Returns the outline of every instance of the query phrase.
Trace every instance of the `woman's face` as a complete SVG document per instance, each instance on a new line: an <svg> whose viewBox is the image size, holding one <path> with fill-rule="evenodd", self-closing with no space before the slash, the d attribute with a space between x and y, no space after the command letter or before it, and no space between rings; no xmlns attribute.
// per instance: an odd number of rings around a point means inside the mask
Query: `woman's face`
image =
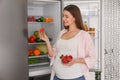
<svg viewBox="0 0 120 80"><path fill-rule="evenodd" d="M62 18L64 26L69 26L73 24L74 22L75 24L75 18L73 17L69 11L65 10L63 12L63 18Z"/></svg>

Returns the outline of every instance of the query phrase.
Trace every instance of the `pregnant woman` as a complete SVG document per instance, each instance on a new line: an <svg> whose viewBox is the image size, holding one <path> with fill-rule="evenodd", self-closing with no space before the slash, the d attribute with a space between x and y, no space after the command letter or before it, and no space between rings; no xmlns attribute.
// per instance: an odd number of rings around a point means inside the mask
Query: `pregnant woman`
<svg viewBox="0 0 120 80"><path fill-rule="evenodd" d="M80 9L75 5L69 5L65 7L63 11L63 15L62 20L63 20L64 28L59 34L55 44L53 45L55 46L51 46L50 42L45 32L40 32L39 34L41 39L45 41L48 49L48 54L51 59L52 72L51 73L51 79L49 80L91 80L89 73L89 69L92 68L93 68L94 65L96 60L96 55L93 42L88 32L84 31L84 28L82 18L80 11ZM72 56L72 60L66 63L62 62L60 57L62 56L60 55L70 55Z"/></svg>

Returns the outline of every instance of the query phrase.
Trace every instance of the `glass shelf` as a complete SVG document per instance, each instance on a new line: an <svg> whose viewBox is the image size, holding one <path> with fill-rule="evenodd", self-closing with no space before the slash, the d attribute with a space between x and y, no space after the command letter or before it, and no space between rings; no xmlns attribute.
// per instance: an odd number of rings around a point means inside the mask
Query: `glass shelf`
<svg viewBox="0 0 120 80"><path fill-rule="evenodd" d="M41 44L47 44L44 42L41 42L37 43L27 43L30 45Z"/></svg>
<svg viewBox="0 0 120 80"><path fill-rule="evenodd" d="M29 67L35 66L46 65L51 63L49 62L42 62L42 63L30 64L29 63Z"/></svg>
<svg viewBox="0 0 120 80"><path fill-rule="evenodd" d="M29 67L35 66L39 66L46 65L50 63L50 59L46 56L48 55L42 55L38 56L32 56L28 58L28 61Z"/></svg>
<svg viewBox="0 0 120 80"><path fill-rule="evenodd" d="M49 23L47 24L53 24L55 22L28 22L28 24L43 24L41 23L45 24Z"/></svg>
<svg viewBox="0 0 120 80"><path fill-rule="evenodd" d="M48 55L42 55L38 56L31 56L27 58L37 58L44 57L48 57Z"/></svg>

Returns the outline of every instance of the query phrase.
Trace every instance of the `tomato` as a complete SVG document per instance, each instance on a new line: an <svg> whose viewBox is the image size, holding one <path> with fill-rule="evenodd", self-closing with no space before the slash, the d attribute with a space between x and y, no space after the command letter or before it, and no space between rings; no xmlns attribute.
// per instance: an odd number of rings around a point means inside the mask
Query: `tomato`
<svg viewBox="0 0 120 80"><path fill-rule="evenodd" d="M33 37L31 37L27 40L31 43L34 43L35 42L35 38Z"/></svg>
<svg viewBox="0 0 120 80"><path fill-rule="evenodd" d="M36 41L36 36L32 35L31 37L35 39Z"/></svg>
<svg viewBox="0 0 120 80"><path fill-rule="evenodd" d="M40 28L40 32L44 32L45 29L44 28Z"/></svg>
<svg viewBox="0 0 120 80"><path fill-rule="evenodd" d="M33 51L34 50L30 49L29 48L28 53L32 53Z"/></svg>
<svg viewBox="0 0 120 80"><path fill-rule="evenodd" d="M32 52L33 54L33 50L31 49L30 49L28 51L28 55L29 57Z"/></svg>

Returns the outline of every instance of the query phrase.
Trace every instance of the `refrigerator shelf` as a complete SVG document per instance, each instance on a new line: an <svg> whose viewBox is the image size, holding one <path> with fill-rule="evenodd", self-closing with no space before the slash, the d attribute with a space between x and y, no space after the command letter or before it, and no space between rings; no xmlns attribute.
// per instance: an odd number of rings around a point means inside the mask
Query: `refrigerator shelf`
<svg viewBox="0 0 120 80"><path fill-rule="evenodd" d="M47 44L44 42L41 42L37 43L28 43L29 45L40 44Z"/></svg>
<svg viewBox="0 0 120 80"><path fill-rule="evenodd" d="M39 6L37 5L42 6L44 6L49 4L53 4L59 2L59 0L33 0L31 1L29 0L29 5L34 5Z"/></svg>
<svg viewBox="0 0 120 80"><path fill-rule="evenodd" d="M40 66L50 64L50 62L42 62L42 63L30 64L29 63L29 67L36 66Z"/></svg>
<svg viewBox="0 0 120 80"><path fill-rule="evenodd" d="M53 24L55 22L28 22L28 24L43 24L41 23L45 24L49 23L47 24Z"/></svg>
<svg viewBox="0 0 120 80"><path fill-rule="evenodd" d="M31 56L27 58L37 58L44 57L48 57L48 55L42 55L38 56Z"/></svg>
<svg viewBox="0 0 120 80"><path fill-rule="evenodd" d="M50 74L51 72L51 67L48 65L44 65L46 66L38 66L29 68L29 77L31 77L43 75Z"/></svg>

